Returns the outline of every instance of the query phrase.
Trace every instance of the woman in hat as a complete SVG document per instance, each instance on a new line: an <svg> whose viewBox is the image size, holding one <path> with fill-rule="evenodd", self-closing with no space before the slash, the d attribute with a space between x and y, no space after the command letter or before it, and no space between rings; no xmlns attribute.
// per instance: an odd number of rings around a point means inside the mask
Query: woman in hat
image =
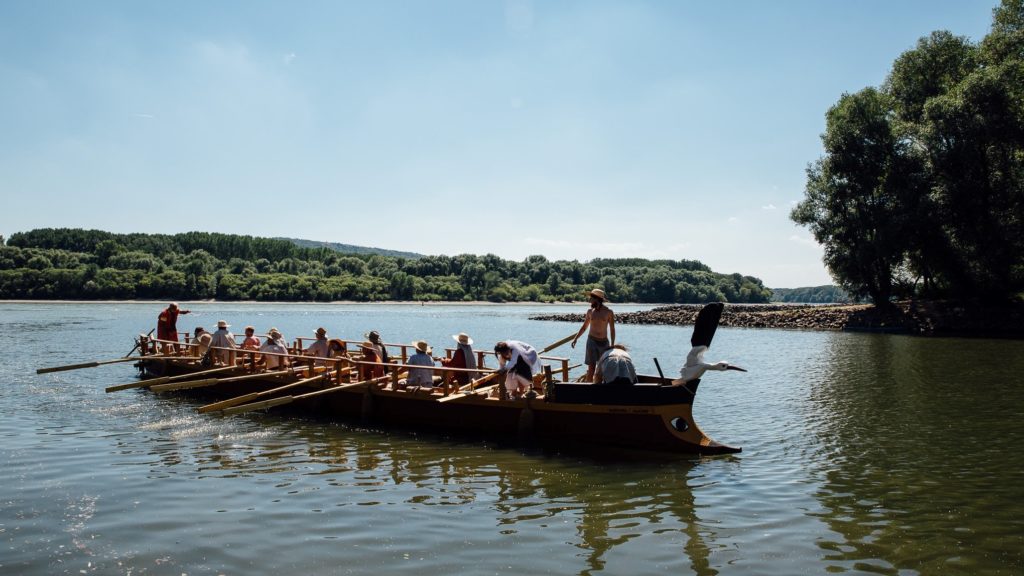
<svg viewBox="0 0 1024 576"><path fill-rule="evenodd" d="M359 346L362 356L361 361L364 363L359 364L359 380L364 381L380 377L385 375L385 369L375 347L371 341L364 341Z"/></svg>
<svg viewBox="0 0 1024 576"><path fill-rule="evenodd" d="M371 343L379 359L379 361L386 365L391 362L391 358L387 352L386 348L381 339L381 335L375 330L364 334L364 338ZM387 373L387 368L385 368L385 373Z"/></svg>
<svg viewBox="0 0 1024 576"><path fill-rule="evenodd" d="M440 360L441 364L446 367L453 368L466 368L474 371L477 368L476 357L472 347L473 341L467 333L461 333L451 336L457 342L457 348L451 358L445 358ZM454 373L454 378L459 387L464 386L477 377L477 373L473 372L464 372L460 371Z"/></svg>

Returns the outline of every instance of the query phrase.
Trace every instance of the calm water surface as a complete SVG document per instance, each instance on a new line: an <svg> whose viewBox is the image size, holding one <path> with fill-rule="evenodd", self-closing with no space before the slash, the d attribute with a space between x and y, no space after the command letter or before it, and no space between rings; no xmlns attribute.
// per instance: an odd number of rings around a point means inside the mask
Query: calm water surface
<svg viewBox="0 0 1024 576"><path fill-rule="evenodd" d="M198 415L197 401L136 391L104 394L103 387L133 380L134 368L124 364L39 376L35 368L119 357L131 349L133 335L150 331L161 306L152 304L0 304L0 495L0 574L598 574L783 574L812 573L939 574L1024 574L1024 385L1024 342L721 328L709 356L746 366L749 373L713 373L704 378L695 408L696 420L712 438L745 448L738 456L639 461L619 455L567 454L523 445L283 417L272 412L228 417ZM392 343L424 338L436 347L451 346L450 334L467 330L482 348L509 336L543 346L573 332L575 325L527 320L535 312L580 311L580 307L196 304L178 327L213 326L222 316L236 326L279 327L287 337L308 336L321 324L335 336L355 339L375 327ZM618 340L630 344L643 372L654 373L654 356L667 372L677 372L689 347L689 328L622 325ZM557 350L579 362L583 351Z"/></svg>

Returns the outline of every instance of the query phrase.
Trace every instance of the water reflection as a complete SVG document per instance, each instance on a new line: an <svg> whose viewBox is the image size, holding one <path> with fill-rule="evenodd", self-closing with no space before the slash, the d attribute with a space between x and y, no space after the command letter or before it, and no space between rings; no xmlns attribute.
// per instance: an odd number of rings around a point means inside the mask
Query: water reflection
<svg viewBox="0 0 1024 576"><path fill-rule="evenodd" d="M1018 343L951 339L939 341L908 337L860 336L838 340L829 348L829 371L811 387L807 422L819 442L810 447L807 457L824 478L816 494L823 507L820 517L838 538L823 538L818 541L832 567L894 574L909 570L924 574L971 569L965 559L983 553L1008 572L1021 570L1024 545L1019 516L996 503L1024 498L1021 470L1024 462L1016 445L1024 397L1022 387L1005 379L1007 368L1018 375L1024 366ZM969 378L958 377L967 358L972 366Z"/></svg>
<svg viewBox="0 0 1024 576"><path fill-rule="evenodd" d="M421 508L448 507L457 515L486 508L499 535L528 537L545 532L574 546L584 564L580 574L595 574L609 569L608 558L620 550L652 537L672 542L676 552L666 562L706 576L719 573L710 558L712 549L722 546L694 503L694 489L707 486L702 470L707 460L689 459L650 463L554 453L548 450L496 445L486 442L469 442L433 435L415 436L411 434L336 424L310 422L296 427L295 421L268 417L224 419L207 427L203 434L178 434L175 427L192 428L197 424L187 418L163 420L148 429L152 437L119 438L115 449L122 454L146 446L151 477L252 478L267 476L274 479L277 498L312 490L328 490L345 498L336 505L389 509L397 504L408 515Z"/></svg>

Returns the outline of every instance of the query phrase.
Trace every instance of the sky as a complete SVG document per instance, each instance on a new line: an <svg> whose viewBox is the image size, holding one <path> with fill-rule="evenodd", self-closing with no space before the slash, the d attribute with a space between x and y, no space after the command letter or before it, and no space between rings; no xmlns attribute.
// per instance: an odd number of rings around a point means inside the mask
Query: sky
<svg viewBox="0 0 1024 576"><path fill-rule="evenodd" d="M988 32L996 0L548 1L513 0L325 2L3 0L0 14L0 236L47 226L170 234L195 230L269 237L293 237L431 254L491 253L516 261L537 253L554 260L632 257L700 260L719 273L753 275L774 288L832 284L813 236L788 218L791 207L803 197L807 165L821 156L825 113L843 94L882 84L896 57L934 30L947 30L977 42Z"/></svg>

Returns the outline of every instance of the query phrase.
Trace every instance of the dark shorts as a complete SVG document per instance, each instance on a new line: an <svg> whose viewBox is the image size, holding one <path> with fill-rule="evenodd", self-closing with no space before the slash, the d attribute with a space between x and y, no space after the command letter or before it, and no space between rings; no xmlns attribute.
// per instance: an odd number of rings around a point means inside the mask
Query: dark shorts
<svg viewBox="0 0 1024 576"><path fill-rule="evenodd" d="M602 354L610 348L610 343L608 339L598 339L588 336L586 347L585 364L591 367L595 366Z"/></svg>

